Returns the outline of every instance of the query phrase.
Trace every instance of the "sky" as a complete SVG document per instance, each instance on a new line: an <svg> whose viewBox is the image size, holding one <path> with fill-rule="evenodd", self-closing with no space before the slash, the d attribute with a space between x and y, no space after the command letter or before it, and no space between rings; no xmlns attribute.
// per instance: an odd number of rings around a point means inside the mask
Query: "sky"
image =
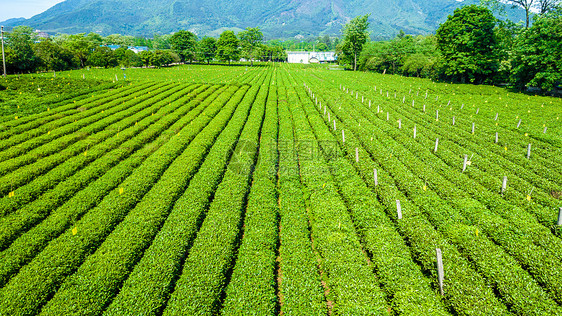
<svg viewBox="0 0 562 316"><path fill-rule="evenodd" d="M20 17L29 18L35 15L43 12L58 3L65 0L0 0L0 22L12 18L18 18Z"/></svg>

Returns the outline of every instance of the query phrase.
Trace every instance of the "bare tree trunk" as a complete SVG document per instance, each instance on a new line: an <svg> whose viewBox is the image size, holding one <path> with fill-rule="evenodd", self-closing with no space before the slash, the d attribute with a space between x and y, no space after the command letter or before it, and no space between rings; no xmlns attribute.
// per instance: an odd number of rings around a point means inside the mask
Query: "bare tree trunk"
<svg viewBox="0 0 562 316"><path fill-rule="evenodd" d="M357 65L357 54L355 51L354 56L354 71L356 71Z"/></svg>

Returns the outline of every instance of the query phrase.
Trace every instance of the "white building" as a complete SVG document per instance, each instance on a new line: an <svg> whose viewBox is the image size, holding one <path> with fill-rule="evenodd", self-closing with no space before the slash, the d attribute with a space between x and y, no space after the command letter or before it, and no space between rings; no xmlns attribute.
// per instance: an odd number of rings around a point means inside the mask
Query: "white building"
<svg viewBox="0 0 562 316"><path fill-rule="evenodd" d="M313 63L317 63L336 62L336 57L335 52L322 52L300 51L287 51L288 63L299 63L306 64Z"/></svg>

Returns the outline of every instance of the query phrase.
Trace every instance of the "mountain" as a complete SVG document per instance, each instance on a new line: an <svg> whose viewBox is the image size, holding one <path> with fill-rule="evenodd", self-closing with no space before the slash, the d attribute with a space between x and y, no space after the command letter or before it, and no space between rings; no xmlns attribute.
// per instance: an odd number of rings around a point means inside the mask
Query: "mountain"
<svg viewBox="0 0 562 316"><path fill-rule="evenodd" d="M226 29L240 30L249 27L259 26L267 39L276 38L286 38L296 36L339 35L341 26L357 15L370 14L371 34L373 38L386 38L394 36L400 29L409 34L425 34L434 32L440 24L458 7L479 2L479 0L282 0L83 0L67 0L29 19L14 19L4 22L6 26L27 25L51 34L66 33L96 32L102 35L118 34L145 36L156 34L167 34L182 29L189 30L201 36L208 35L215 36ZM521 10L510 10L517 20L521 18Z"/></svg>

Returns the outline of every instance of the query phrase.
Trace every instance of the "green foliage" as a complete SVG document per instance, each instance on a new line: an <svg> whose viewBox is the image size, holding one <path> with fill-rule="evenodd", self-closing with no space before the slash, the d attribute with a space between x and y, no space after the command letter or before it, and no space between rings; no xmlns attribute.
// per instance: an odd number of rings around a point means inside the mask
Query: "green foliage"
<svg viewBox="0 0 562 316"><path fill-rule="evenodd" d="M35 38L35 34L32 28L27 26L17 26L10 32L6 34L6 49L5 51L7 72L12 73L17 73L28 72L32 70L37 66L39 59L35 55L32 48L33 42Z"/></svg>
<svg viewBox="0 0 562 316"><path fill-rule="evenodd" d="M517 87L523 89L527 86L538 87L546 91L550 91L562 81L562 8L539 17L534 21L533 25L522 33L518 38L515 45L515 55L513 61L513 81Z"/></svg>
<svg viewBox="0 0 562 316"><path fill-rule="evenodd" d="M216 44L217 48L217 58L221 61L226 61L230 64L231 61L238 61L240 53L239 45L239 41L233 31L224 31L220 36Z"/></svg>
<svg viewBox="0 0 562 316"><path fill-rule="evenodd" d="M105 68L114 67L118 65L119 63L113 51L109 48L104 46L99 46L101 47L96 47L90 55L88 59L88 65L95 67L101 67Z"/></svg>
<svg viewBox="0 0 562 316"><path fill-rule="evenodd" d="M197 39L196 35L189 31L181 30L172 35L170 38L170 44L172 49L179 55L182 62L188 61L191 62L196 58L197 44Z"/></svg>
<svg viewBox="0 0 562 316"><path fill-rule="evenodd" d="M342 33L344 37L343 41L340 45L341 54L338 60L350 64L353 70L357 70L358 63L358 59L368 38L368 30L369 24L368 19L370 15L356 16L342 28Z"/></svg>
<svg viewBox="0 0 562 316"><path fill-rule="evenodd" d="M252 67L255 56L255 53L260 46L263 40L263 34L258 27L253 28L249 27L246 30L239 33L240 42L242 54L246 59L250 60Z"/></svg>
<svg viewBox="0 0 562 316"><path fill-rule="evenodd" d="M217 50L217 41L215 38L209 37L205 37L198 43L199 51L199 55L198 59L202 60L208 64L215 58Z"/></svg>
<svg viewBox="0 0 562 316"><path fill-rule="evenodd" d="M436 33L437 41L437 46L443 57L444 74L446 79L452 80L464 83L480 83L489 82L497 71L499 67L497 40L494 30L496 23L496 19L487 8L474 5L455 10L454 14L448 17L447 21L440 26Z"/></svg>
<svg viewBox="0 0 562 316"><path fill-rule="evenodd" d="M47 70L61 71L71 69L77 66L78 62L70 51L56 44L50 40L43 40L38 43L33 45L33 50L35 55L39 60L40 64L37 68L41 70Z"/></svg>
<svg viewBox="0 0 562 316"><path fill-rule="evenodd" d="M367 44L360 57L360 63L359 68L363 70L370 70L395 74L400 74L408 76L425 77L431 77L435 75L435 67L438 57L435 40L435 36L419 36L413 37L409 35L400 35L390 41L382 42L371 42Z"/></svg>

